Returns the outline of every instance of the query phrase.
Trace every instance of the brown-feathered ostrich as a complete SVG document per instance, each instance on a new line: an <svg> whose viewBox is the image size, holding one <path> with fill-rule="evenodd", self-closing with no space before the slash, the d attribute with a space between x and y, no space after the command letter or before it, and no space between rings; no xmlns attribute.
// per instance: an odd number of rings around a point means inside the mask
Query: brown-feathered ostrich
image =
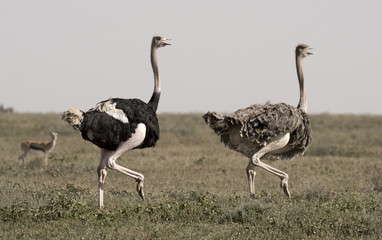
<svg viewBox="0 0 382 240"><path fill-rule="evenodd" d="M97 170L99 181L99 209L103 208L103 196L104 184L107 173L106 167L116 170L133 178L137 181L137 185L136 190L143 200L144 194L143 188L144 176L140 173L131 170L116 164L116 160L125 152L132 149L137 149L150 147L154 147L159 137L159 126L156 113L160 96L161 85L157 60L157 49L171 44L164 42L169 39L159 36L153 36L151 46L151 60L154 76L154 91L150 100L146 103L139 99L129 99L113 98L97 103L95 107L86 112L80 110L75 108L71 108L64 112L62 118L70 124L75 129L81 131L83 139L89 141L98 146L101 150L101 160Z"/></svg>
<svg viewBox="0 0 382 240"><path fill-rule="evenodd" d="M246 171L249 185L250 197L255 199L255 166L260 167L276 175L281 178L281 187L286 195L290 198L290 193L288 187L288 174L264 163L259 159L291 159L304 153L311 141L311 134L310 121L306 112L307 108L302 65L302 59L312 53L307 51L311 49L305 44L299 44L296 48L295 52L297 73L299 82L300 92L300 99L297 107L292 106L284 103L263 105L255 104L243 109L238 110L232 114L226 115L221 115L214 112L209 112L203 116L206 123L221 137L221 141L231 149L241 153L250 158Z"/></svg>

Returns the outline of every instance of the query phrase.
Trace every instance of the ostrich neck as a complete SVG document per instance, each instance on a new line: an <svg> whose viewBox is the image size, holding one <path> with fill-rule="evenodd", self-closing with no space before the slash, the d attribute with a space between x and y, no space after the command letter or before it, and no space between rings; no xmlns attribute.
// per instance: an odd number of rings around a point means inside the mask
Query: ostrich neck
<svg viewBox="0 0 382 240"><path fill-rule="evenodd" d="M161 88L160 83L159 70L157 60L157 48L153 47L151 51L151 62L154 75L154 84L155 84L154 88L154 92L160 93Z"/></svg>
<svg viewBox="0 0 382 240"><path fill-rule="evenodd" d="M151 54L151 63L154 75L154 91L150 100L148 104L152 107L154 111L156 111L158 106L160 96L161 88L159 73L159 70L157 60L157 48L153 46L152 45Z"/></svg>
<svg viewBox="0 0 382 240"><path fill-rule="evenodd" d="M300 98L299 103L297 107L305 112L307 111L307 105L305 89L304 84L304 79L302 65L302 57L300 56L296 56L296 65L298 78L300 91Z"/></svg>

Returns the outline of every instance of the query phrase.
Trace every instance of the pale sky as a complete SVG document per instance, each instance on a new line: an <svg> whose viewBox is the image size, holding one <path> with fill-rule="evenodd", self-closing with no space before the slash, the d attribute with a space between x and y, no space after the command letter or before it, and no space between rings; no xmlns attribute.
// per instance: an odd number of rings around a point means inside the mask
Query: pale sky
<svg viewBox="0 0 382 240"><path fill-rule="evenodd" d="M162 93L158 111L179 113L215 111L222 112L231 112L255 103L283 102L297 106L299 95L293 48L299 43L305 43L312 47L314 55L305 58L303 62L309 113L355 113L382 114L381 100L382 78L382 1L335 1L331 0L309 1L305 0L275 1L216 1L202 0L182 1L158 0L154 1L46 0L0 0L0 103L19 112L62 112L71 106L87 110L100 101L110 97L137 98L148 101L154 88L153 77L149 56L152 35L159 34L172 39L172 45L158 50L158 59L162 85Z"/></svg>

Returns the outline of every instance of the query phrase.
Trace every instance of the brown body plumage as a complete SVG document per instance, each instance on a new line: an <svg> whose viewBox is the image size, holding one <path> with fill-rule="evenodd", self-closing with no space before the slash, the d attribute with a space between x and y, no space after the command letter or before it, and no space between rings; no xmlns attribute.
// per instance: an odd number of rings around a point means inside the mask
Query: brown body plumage
<svg viewBox="0 0 382 240"><path fill-rule="evenodd" d="M312 140L309 116L306 113L306 100L301 60L310 54L307 50L311 48L304 44L299 44L296 48L296 61L297 71L300 87L300 101L297 107L292 106L284 103L263 105L257 104L238 110L232 114L223 115L213 112L209 112L203 116L206 123L221 137L221 141L228 147L250 158L247 168L247 173L249 184L251 197L254 198L254 179L256 174L254 170L255 166L261 167L270 172L280 177L282 181L281 186L288 197L290 197L288 186L288 175L285 173L261 162L259 158L270 159L290 159L303 154Z"/></svg>
<svg viewBox="0 0 382 240"><path fill-rule="evenodd" d="M240 152L246 156L250 157L274 138L284 133L290 133L290 139L284 151L264 154L263 158L272 160L279 159L291 159L304 153L311 141L311 131L309 118L307 114L293 106L283 103L278 104L261 105L255 104L243 109L238 110L233 114L223 116L216 113L208 113L203 116L208 125L221 137L221 141L232 150L238 151L236 142L231 141L230 136L233 138L236 131L240 134L240 141L248 140L249 152Z"/></svg>

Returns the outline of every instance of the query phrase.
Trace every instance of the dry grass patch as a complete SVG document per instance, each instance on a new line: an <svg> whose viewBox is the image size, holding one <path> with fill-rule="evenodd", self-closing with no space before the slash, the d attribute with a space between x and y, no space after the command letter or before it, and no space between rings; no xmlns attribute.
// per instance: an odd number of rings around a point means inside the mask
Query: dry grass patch
<svg viewBox="0 0 382 240"><path fill-rule="evenodd" d="M204 123L201 114L160 114L161 137L156 148L127 152L118 160L120 164L144 174L147 201L141 201L135 190L135 181L109 169L105 191L105 208L102 212L97 209L97 169L100 155L99 150L91 144L82 140L79 133L74 131L61 120L59 114L32 114L0 113L0 229L4 239L30 239L43 238L66 239L76 238L93 239L124 239L128 238L143 239L249 239L349 239L354 238L375 239L381 236L382 202L382 169L379 164L382 154L382 116L335 115L321 114L312 116L313 143L304 156L291 161L270 162L271 165L288 173L292 198L287 200L279 186L279 179L262 169L257 170L256 183L257 200L252 201L249 196L245 170L248 160L239 154L227 149ZM38 158L30 158L25 169L17 166L17 158L21 153L19 147L22 140L32 139L48 139L48 129L59 133L56 147L50 156L48 169L42 172Z"/></svg>

